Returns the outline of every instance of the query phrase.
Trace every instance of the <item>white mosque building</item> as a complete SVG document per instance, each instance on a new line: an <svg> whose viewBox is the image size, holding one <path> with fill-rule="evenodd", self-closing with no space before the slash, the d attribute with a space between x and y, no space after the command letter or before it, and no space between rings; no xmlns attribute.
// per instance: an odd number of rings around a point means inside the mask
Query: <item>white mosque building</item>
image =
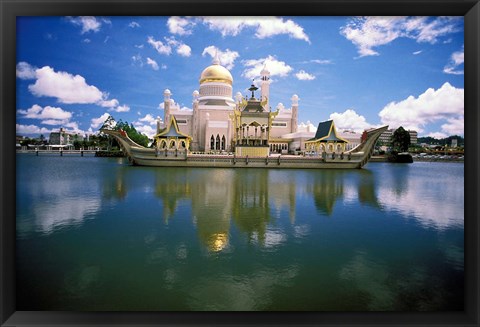
<svg viewBox="0 0 480 327"><path fill-rule="evenodd" d="M235 96L235 101L232 95L233 78L229 70L222 66L216 53L211 65L204 69L200 76L199 83L199 91L195 90L193 94L193 109L182 109L171 99L172 93L167 88L164 92L164 115L163 124L158 119L157 128L157 134L171 122L173 116L180 132L191 137L190 146L190 151L207 152L216 151L234 152L236 137L240 134L235 129L234 112L248 101L239 91ZM270 73L265 65L260 74L261 78L260 86L261 90L260 100L264 110L272 113L268 128L268 143L270 153L284 153L305 150L305 142L315 136L315 130L307 127L298 129L298 111L299 97L294 94L291 98L291 108L285 108L282 104L278 105L274 115L269 105L270 93Z"/></svg>

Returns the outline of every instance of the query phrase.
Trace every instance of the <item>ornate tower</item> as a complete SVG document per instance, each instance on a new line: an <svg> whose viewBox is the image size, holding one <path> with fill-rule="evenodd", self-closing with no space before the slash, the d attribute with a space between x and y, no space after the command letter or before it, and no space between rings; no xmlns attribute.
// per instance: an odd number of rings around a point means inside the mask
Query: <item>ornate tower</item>
<svg viewBox="0 0 480 327"><path fill-rule="evenodd" d="M160 116L157 116L156 121L157 119L157 128L156 133L159 133L162 127L162 121Z"/></svg>
<svg viewBox="0 0 480 327"><path fill-rule="evenodd" d="M270 77L270 73L267 69L265 64L260 74L261 74L261 100L264 101L266 100L266 103L265 108L269 111L270 111L269 100L269 91Z"/></svg>
<svg viewBox="0 0 480 327"><path fill-rule="evenodd" d="M292 131L290 132L294 133L297 132L298 126L298 103L299 99L298 95L294 94L291 99L292 101L292 120L291 118Z"/></svg>
<svg viewBox="0 0 480 327"><path fill-rule="evenodd" d="M199 113L198 106L199 108L199 100L198 102L199 93L196 89L192 94L193 98L193 106L192 104L193 109L192 130L192 150L197 151L198 151L199 147L198 141L199 139L199 131L200 125L199 127L200 122Z"/></svg>

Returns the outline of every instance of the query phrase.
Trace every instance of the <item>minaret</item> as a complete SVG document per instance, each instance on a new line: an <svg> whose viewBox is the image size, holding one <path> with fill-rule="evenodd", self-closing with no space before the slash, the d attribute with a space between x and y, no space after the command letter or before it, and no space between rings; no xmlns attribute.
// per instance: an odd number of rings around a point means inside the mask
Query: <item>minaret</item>
<svg viewBox="0 0 480 327"><path fill-rule="evenodd" d="M169 124L170 120L170 111L171 101L170 96L171 98L171 93L169 89L166 89L164 92L164 124L167 126Z"/></svg>
<svg viewBox="0 0 480 327"><path fill-rule="evenodd" d="M159 133L162 127L162 122L160 116L157 116L157 129L156 133Z"/></svg>
<svg viewBox="0 0 480 327"><path fill-rule="evenodd" d="M199 122L199 112L198 108L199 104L198 97L199 97L199 93L196 89L192 94L193 98L193 110L192 135L192 150L197 151L199 146L199 127L200 129Z"/></svg>
<svg viewBox="0 0 480 327"><path fill-rule="evenodd" d="M292 124L291 131L292 129L291 133L293 133L297 132L298 126L298 103L299 99L298 95L294 94L291 99L292 101L292 113L291 126Z"/></svg>
<svg viewBox="0 0 480 327"><path fill-rule="evenodd" d="M269 91L270 77L270 73L267 69L266 67L266 63L265 63L263 68L260 74L261 74L261 101L263 101L267 100L265 107L268 111L270 111L269 102Z"/></svg>

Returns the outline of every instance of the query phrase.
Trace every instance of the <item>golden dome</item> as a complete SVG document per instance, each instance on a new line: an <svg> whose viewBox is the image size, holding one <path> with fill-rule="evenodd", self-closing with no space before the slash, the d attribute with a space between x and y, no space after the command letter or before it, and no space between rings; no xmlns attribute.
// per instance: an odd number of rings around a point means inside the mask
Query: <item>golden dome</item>
<svg viewBox="0 0 480 327"><path fill-rule="evenodd" d="M226 83L230 85L234 84L233 83L233 78L230 72L224 67L218 64L213 64L204 69L200 76L200 84L202 84L208 82L215 82Z"/></svg>

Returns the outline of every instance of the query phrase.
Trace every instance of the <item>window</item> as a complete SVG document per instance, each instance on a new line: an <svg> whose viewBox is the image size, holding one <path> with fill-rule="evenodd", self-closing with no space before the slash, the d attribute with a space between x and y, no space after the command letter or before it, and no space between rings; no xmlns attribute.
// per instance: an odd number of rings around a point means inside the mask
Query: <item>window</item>
<svg viewBox="0 0 480 327"><path fill-rule="evenodd" d="M185 125L187 124L187 120L185 119L177 119L176 121L178 125Z"/></svg>
<svg viewBox="0 0 480 327"><path fill-rule="evenodd" d="M220 138L218 134L217 133L215 148L216 150L220 150Z"/></svg>
<svg viewBox="0 0 480 327"><path fill-rule="evenodd" d="M287 123L285 122L273 122L272 125L272 127L287 127Z"/></svg>

